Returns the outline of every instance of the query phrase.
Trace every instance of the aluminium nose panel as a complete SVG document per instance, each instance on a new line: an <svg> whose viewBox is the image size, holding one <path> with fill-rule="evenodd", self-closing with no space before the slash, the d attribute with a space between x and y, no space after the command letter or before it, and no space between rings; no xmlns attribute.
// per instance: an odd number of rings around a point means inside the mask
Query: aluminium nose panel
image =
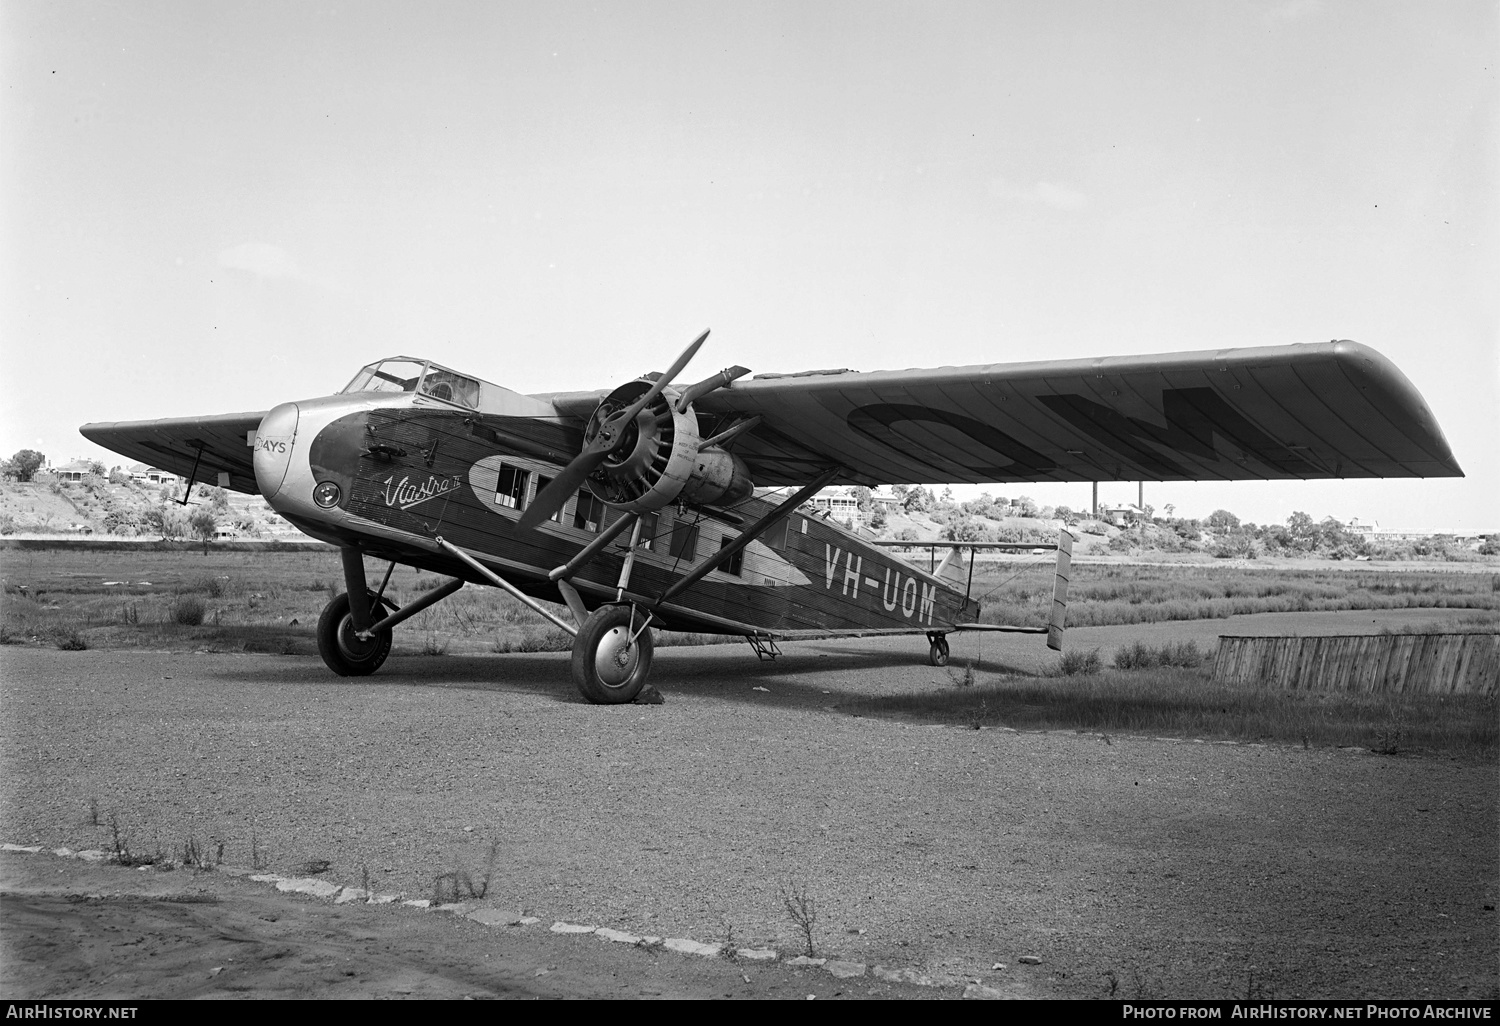
<svg viewBox="0 0 1500 1026"><path fill-rule="evenodd" d="M295 442L300 410L296 403L284 403L273 408L262 420L256 435L253 463L258 487L263 497L270 501L278 494L285 480Z"/></svg>

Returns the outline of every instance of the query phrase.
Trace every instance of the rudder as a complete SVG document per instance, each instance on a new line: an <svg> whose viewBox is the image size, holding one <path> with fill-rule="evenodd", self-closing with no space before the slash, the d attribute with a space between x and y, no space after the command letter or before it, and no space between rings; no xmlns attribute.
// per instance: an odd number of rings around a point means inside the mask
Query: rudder
<svg viewBox="0 0 1500 1026"><path fill-rule="evenodd" d="M1072 534L1064 527L1060 532L1057 550L1057 561L1051 614L1047 626L1047 644L1050 649L1062 652L1062 639L1065 625L1071 564Z"/></svg>

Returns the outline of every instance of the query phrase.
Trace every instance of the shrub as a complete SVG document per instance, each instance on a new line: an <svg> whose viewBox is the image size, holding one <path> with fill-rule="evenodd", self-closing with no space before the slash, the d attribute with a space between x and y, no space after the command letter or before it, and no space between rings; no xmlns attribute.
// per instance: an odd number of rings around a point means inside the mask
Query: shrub
<svg viewBox="0 0 1500 1026"><path fill-rule="evenodd" d="M198 595L190 594L177 595L170 608L171 619L176 623L187 626L198 626L203 623L207 609L207 602Z"/></svg>
<svg viewBox="0 0 1500 1026"><path fill-rule="evenodd" d="M1192 668L1202 665L1206 656L1193 641L1183 643L1167 644L1154 649L1139 641L1130 647L1123 647L1117 650L1113 658L1113 665L1119 669L1145 669L1160 666Z"/></svg>
<svg viewBox="0 0 1500 1026"><path fill-rule="evenodd" d="M1078 651L1071 651L1064 654L1058 664L1057 671L1058 675L1069 676L1097 673L1101 667L1101 661L1098 648L1085 653Z"/></svg>
<svg viewBox="0 0 1500 1026"><path fill-rule="evenodd" d="M59 628L54 637L54 644L57 649L67 651L78 651L85 650L89 647L86 639L76 628L70 627Z"/></svg>
<svg viewBox="0 0 1500 1026"><path fill-rule="evenodd" d="M224 595L226 588L226 580L210 575L203 575L185 586L185 591L201 593L213 598L218 598Z"/></svg>

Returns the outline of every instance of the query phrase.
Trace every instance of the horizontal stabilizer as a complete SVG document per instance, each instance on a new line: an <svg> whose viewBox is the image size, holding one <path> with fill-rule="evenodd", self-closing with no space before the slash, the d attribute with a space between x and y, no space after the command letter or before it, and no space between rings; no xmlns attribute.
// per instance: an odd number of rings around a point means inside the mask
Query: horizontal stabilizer
<svg viewBox="0 0 1500 1026"><path fill-rule="evenodd" d="M953 629L957 631L980 631L1014 633L1039 634L1049 633L1050 627L1031 627L987 624L977 623L967 623L965 624L956 624Z"/></svg>

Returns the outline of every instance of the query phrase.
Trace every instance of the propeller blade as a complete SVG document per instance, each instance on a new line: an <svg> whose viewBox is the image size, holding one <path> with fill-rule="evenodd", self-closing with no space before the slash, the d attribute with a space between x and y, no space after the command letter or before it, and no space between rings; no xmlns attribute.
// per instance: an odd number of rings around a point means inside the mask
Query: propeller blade
<svg viewBox="0 0 1500 1026"><path fill-rule="evenodd" d="M647 392L622 414L610 419L617 422L628 423L643 409L648 406L690 361L711 332L707 330L682 352L666 372L661 375Z"/></svg>
<svg viewBox="0 0 1500 1026"><path fill-rule="evenodd" d="M575 458L536 497L520 518L518 525L522 530L528 530L551 518L584 483L588 477L620 443L626 436L624 429L648 406L690 361L710 334L706 331L683 351L666 372L657 379L646 393L629 407L611 415L601 424L595 436Z"/></svg>
<svg viewBox="0 0 1500 1026"><path fill-rule="evenodd" d="M536 495L532 503L524 510L519 522L519 528L529 530L548 520L560 510L571 496L581 488L590 474L608 456L608 448L599 451L582 453L566 466L561 473Z"/></svg>

